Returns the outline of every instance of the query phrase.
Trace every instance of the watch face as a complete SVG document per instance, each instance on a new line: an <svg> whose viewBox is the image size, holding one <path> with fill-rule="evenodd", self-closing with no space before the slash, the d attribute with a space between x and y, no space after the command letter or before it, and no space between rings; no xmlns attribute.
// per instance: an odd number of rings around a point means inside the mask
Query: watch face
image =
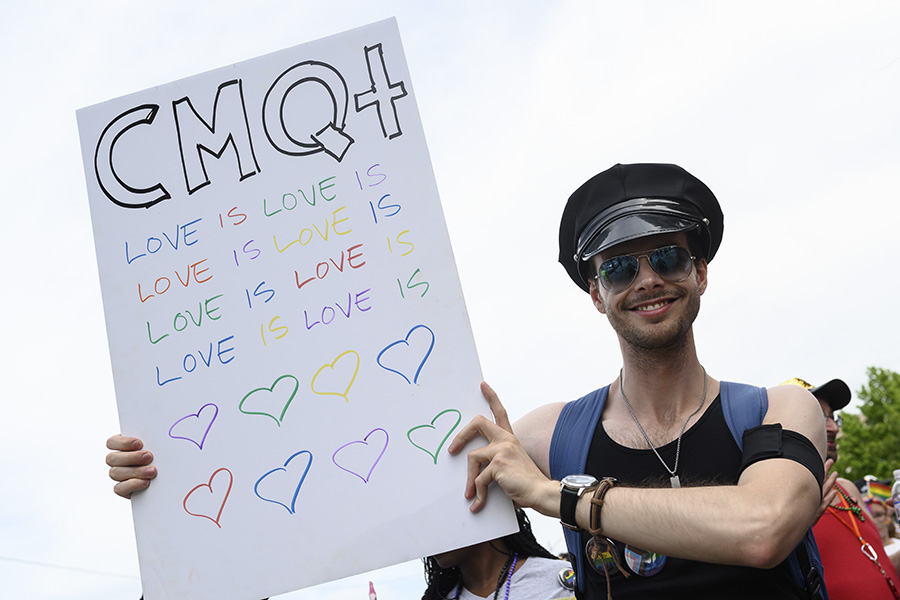
<svg viewBox="0 0 900 600"><path fill-rule="evenodd" d="M597 479L593 476L581 474L569 475L563 478L562 484L570 488L587 488L598 484Z"/></svg>

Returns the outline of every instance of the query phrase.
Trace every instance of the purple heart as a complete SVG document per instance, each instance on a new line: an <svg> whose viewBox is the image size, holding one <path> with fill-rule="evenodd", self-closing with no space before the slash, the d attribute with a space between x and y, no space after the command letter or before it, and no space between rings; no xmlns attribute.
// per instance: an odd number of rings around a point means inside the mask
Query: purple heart
<svg viewBox="0 0 900 600"><path fill-rule="evenodd" d="M353 441L343 445L334 452L332 459L337 467L360 478L364 483L368 483L370 477L374 469L386 451L390 437L385 429L377 428L369 432L363 440ZM371 450L366 450L369 446L369 439L376 431L384 434L385 439L379 450L378 444L371 446ZM338 463L338 453L342 453L342 462L349 464L354 468L349 468ZM371 462L371 466L365 476L353 469L358 467L362 472ZM377 456L372 462L371 457L377 452Z"/></svg>
<svg viewBox="0 0 900 600"><path fill-rule="evenodd" d="M181 439L189 441L197 445L199 449L203 450L203 445L210 430L218 415L218 408L216 404L208 403L200 408L197 413L186 415L174 423L170 428L168 434L172 439ZM208 407L212 407L211 417L204 417L208 418L208 422L200 417L205 413L209 415ZM174 432L177 426L179 430L185 431L183 435L176 435ZM204 432L200 436L200 431Z"/></svg>

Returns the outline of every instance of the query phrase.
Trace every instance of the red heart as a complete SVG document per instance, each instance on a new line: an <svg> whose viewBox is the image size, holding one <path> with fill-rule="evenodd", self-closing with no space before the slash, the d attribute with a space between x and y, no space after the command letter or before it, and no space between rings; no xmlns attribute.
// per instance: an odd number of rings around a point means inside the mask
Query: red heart
<svg viewBox="0 0 900 600"><path fill-rule="evenodd" d="M200 484L193 488L185 497L183 503L183 507L188 514L209 519L221 528L219 520L231 490L233 482L233 474L226 468L220 468L211 475L207 484ZM214 510L218 502L217 511L214 518L210 515L213 511L194 512L188 509L187 505L193 494L204 487L210 496L198 496L194 499L193 504L201 503L201 505L212 506ZM226 474L218 479L223 483L217 486L215 491L212 484L219 474L224 472ZM218 501L225 479L227 479L227 487L220 502Z"/></svg>

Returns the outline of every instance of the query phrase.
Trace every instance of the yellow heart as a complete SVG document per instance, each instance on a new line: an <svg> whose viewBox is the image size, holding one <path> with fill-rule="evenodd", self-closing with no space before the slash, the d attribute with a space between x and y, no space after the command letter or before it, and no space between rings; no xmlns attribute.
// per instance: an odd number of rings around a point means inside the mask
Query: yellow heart
<svg viewBox="0 0 900 600"><path fill-rule="evenodd" d="M349 350L338 355L330 364L322 365L316 372L311 381L311 391L316 394L321 395L334 395L344 398L347 403L349 403L348 394L355 380L359 370L360 364L360 358L358 352ZM316 381L320 374L326 369L335 370L335 365L348 355L352 355L355 359L355 364L353 369L353 373L343 392L329 391L320 391L315 388Z"/></svg>

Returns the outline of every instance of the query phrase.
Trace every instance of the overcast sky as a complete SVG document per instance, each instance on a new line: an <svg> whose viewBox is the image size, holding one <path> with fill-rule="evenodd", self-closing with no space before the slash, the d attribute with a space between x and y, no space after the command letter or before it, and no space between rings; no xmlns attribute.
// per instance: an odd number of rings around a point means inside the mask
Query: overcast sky
<svg viewBox="0 0 900 600"><path fill-rule="evenodd" d="M119 429L75 115L76 109L393 16L399 25L485 378L497 389L514 419L545 402L573 399L613 380L621 363L615 335L556 262L557 222L566 197L588 177L618 162L674 162L688 169L716 192L725 213L725 239L709 271L710 283L695 330L701 362L715 378L773 386L795 375L817 384L839 376L857 393L870 366L900 370L896 310L900 288L897 224L900 217L900 6L895 2L489 2L347 2L318 0L258 2L47 2L7 3L0 25L0 66L5 79L0 159L6 183L0 229L3 246L0 338L3 344L0 438L0 591L8 598L100 600L139 598L140 588L129 504L113 495L104 463L104 440ZM414 562L281 598L365 599L371 578L382 600L418 597L423 586L420 563ZM539 521L540 540L555 551L563 550L558 525Z"/></svg>

